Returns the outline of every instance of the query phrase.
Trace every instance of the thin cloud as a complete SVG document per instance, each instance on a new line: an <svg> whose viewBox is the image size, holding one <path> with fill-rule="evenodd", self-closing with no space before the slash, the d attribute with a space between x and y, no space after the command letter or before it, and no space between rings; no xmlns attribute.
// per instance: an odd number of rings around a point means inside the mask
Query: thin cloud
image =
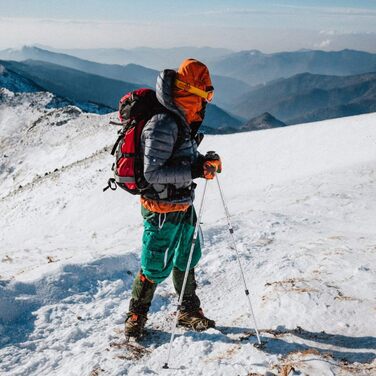
<svg viewBox="0 0 376 376"><path fill-rule="evenodd" d="M47 45L57 48L131 48L145 46L164 48L183 46L207 46L223 48L229 48L233 50L247 50L256 49L266 52L290 51L305 48L337 49L350 48L362 49L367 51L376 52L376 33L366 33L338 32L333 29L322 27L321 31L306 28L267 27L227 24L211 25L209 29L205 24L198 24L188 32L178 21L173 22L147 23L100 20L75 20L67 19L53 20L45 18L41 19L23 18L2 18L0 20L0 48L17 47L24 45Z"/></svg>
<svg viewBox="0 0 376 376"><path fill-rule="evenodd" d="M376 10L363 8L333 7L319 7L299 6L280 4L275 4L275 9L237 8L225 8L214 10L208 10L193 12L188 15L191 16L217 16L230 15L234 16L255 15L282 15L289 16L295 13L316 14L332 16L349 16L372 17L376 17Z"/></svg>
<svg viewBox="0 0 376 376"><path fill-rule="evenodd" d="M229 8L229 7L220 9L199 11L188 14L188 16L234 16L257 15L272 15L289 16L293 13L317 14L324 15L333 16L337 15L346 16L376 17L376 10L363 8L354 8L332 7L314 7L299 5L275 4L275 8L273 9L240 8Z"/></svg>
<svg viewBox="0 0 376 376"><path fill-rule="evenodd" d="M80 19L48 18L8 17L0 17L0 23L6 23L11 24L15 23L30 24L51 24L74 25L88 25L92 26L105 25L123 26L128 25L132 25L147 26L161 24L157 22L145 22L141 23L137 21L112 20L90 19Z"/></svg>
<svg viewBox="0 0 376 376"><path fill-rule="evenodd" d="M281 4L276 4L276 6L296 11L297 12L306 12L319 14L324 15L334 15L353 16L357 16L376 17L376 10L365 8L338 7L322 7L304 6L300 6Z"/></svg>
<svg viewBox="0 0 376 376"><path fill-rule="evenodd" d="M234 15L276 15L281 14L281 11L274 10L270 9L264 9L244 8L222 8L224 9L210 10L193 12L188 14L188 16L213 16ZM284 13L288 14L288 12Z"/></svg>
<svg viewBox="0 0 376 376"><path fill-rule="evenodd" d="M332 40L328 39L327 39L323 41L322 41L319 43L314 44L315 49L316 48L322 49L326 49L331 46Z"/></svg>

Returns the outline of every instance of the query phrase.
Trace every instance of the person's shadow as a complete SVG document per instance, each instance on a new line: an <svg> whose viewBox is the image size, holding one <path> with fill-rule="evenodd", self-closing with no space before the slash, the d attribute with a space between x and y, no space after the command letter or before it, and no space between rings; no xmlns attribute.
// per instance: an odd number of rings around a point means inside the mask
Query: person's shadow
<svg viewBox="0 0 376 376"><path fill-rule="evenodd" d="M279 326L276 330L260 330L260 335L263 345L260 350L269 354L286 356L293 353L309 351L314 354L325 356L329 356L337 361L343 361L349 363L371 363L376 357L376 338L371 336L361 337L351 337L338 334L331 334L324 332L311 332L299 327L292 329L287 329L283 326ZM190 337L194 341L198 341L207 340L212 342L235 343L244 343L248 342L257 343L255 333L244 327L216 326L217 332L198 332L188 331L176 333L176 337L183 335ZM159 346L169 342L170 338L170 332L148 328L149 335L146 338L144 344L147 346L153 343ZM310 341L309 345L298 341L294 341L294 337L300 338L305 341ZM346 351L346 349L351 349L354 351ZM283 338L288 336L289 340ZM315 341L318 345L312 344Z"/></svg>
<svg viewBox="0 0 376 376"><path fill-rule="evenodd" d="M276 330L260 330L261 340L264 344L262 351L275 355L286 355L297 352L312 351L317 354L324 355L330 355L333 359L350 363L371 363L376 357L376 338L371 336L359 337L353 337L336 334L331 334L324 332L311 332L299 327L290 330L280 325ZM310 345L303 343L286 341L283 337L287 335L291 335L312 343L316 341L317 345ZM240 334L243 328L220 327L220 330L228 334ZM256 341L255 337L253 333L249 333L245 337L240 337L240 341L248 341L252 340ZM266 332L274 337L265 337ZM345 351L349 349L354 351Z"/></svg>

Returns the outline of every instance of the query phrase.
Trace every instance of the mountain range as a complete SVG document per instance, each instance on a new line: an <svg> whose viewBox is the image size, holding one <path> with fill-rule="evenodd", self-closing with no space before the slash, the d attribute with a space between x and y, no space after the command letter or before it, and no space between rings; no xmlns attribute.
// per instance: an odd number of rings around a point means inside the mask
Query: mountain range
<svg viewBox="0 0 376 376"><path fill-rule="evenodd" d="M110 79L97 75L90 74L74 69L64 67L59 65L33 60L27 60L22 62L8 61L0 61L0 63L5 69L33 82L37 85L45 90L57 95L77 102L78 108L80 102L87 103L94 103L107 108L107 113L116 109L119 98L126 92L134 90L138 87L136 84Z"/></svg>
<svg viewBox="0 0 376 376"><path fill-rule="evenodd" d="M30 47L26 46L18 50L9 49L0 51L0 58L6 60L22 61L29 60L36 60L51 63L70 68L120 81L131 82L134 84L142 85L151 87L155 86L155 82L158 72L140 65L134 64L121 65L117 64L104 64L92 61L81 59L67 54L50 51L35 47Z"/></svg>
<svg viewBox="0 0 376 376"><path fill-rule="evenodd" d="M309 50L271 54L264 54L258 51L244 51L236 53L228 50L208 49L206 54L215 90L214 102L208 106L207 113L203 126L208 133L227 133L246 130L258 117L262 118L264 113L268 113L276 122L265 115L263 119L270 127L274 124L293 124L364 113L375 111L375 88L376 54L350 50L333 52L313 51ZM137 64L131 63L126 65L102 63L84 59L59 52L36 47L24 47L19 50L7 49L0 52L1 64L8 73L7 83L5 74L0 71L0 85L12 90L17 86L23 86L23 92L31 81L34 90L44 90L49 91L86 111L104 113L116 110L119 98L126 92L142 86L153 88L159 71ZM203 53L204 49L145 49L136 50L143 55L141 61L154 53L161 57L163 51L166 62L173 56L181 58L186 53L192 52ZM114 50L121 55L132 50ZM13 84L10 80L9 71L13 74ZM113 49L99 51L109 51L111 56ZM249 129L258 129L256 125Z"/></svg>
<svg viewBox="0 0 376 376"><path fill-rule="evenodd" d="M242 97L234 108L234 112L246 118L252 118L262 112L269 112L287 124L315 121L376 111L376 72L350 76L329 76L304 73L285 79L277 80L259 88L255 89Z"/></svg>
<svg viewBox="0 0 376 376"><path fill-rule="evenodd" d="M41 46L42 49L59 52L78 57L82 59L90 60L102 63L127 65L128 64L139 64L159 71L167 67L176 68L180 65L181 61L190 57L194 57L206 63L231 54L235 52L229 49L206 47L191 47L159 48L140 47L131 49L111 48L83 49L54 49L50 47Z"/></svg>
<svg viewBox="0 0 376 376"><path fill-rule="evenodd" d="M36 47L28 47L26 46L18 50L10 49L0 51L0 59L17 61L34 60L51 63L78 70L88 73L143 86L154 88L159 70L150 69L138 64L129 63L125 65L100 63L79 58L64 53L60 53L43 49ZM216 90L215 103L220 106L230 108L236 98L252 89L250 86L241 80L219 75L212 75L213 84ZM165 63L164 68L168 68Z"/></svg>
<svg viewBox="0 0 376 376"><path fill-rule="evenodd" d="M266 54L256 50L243 51L225 56L214 61L210 65L211 69L217 74L227 76L241 80L252 86L266 83L276 79L287 78L300 73L308 73L326 75L352 75L376 71L376 54L366 52L351 50L333 51L327 52L323 51L307 50L291 52L285 52Z"/></svg>
<svg viewBox="0 0 376 376"><path fill-rule="evenodd" d="M20 92L35 91L41 90L50 92L61 98L66 98L67 102L75 105L85 111L104 113L112 112L117 110L119 99L126 93L140 87L136 84L112 79L99 75L86 73L82 71L47 62L35 60L26 60L21 62L13 61L4 61L0 60L0 85L12 91ZM203 126L207 129L209 133L215 133L228 128L235 129L241 125L242 121L236 117L232 116L216 105L208 104L207 113Z"/></svg>

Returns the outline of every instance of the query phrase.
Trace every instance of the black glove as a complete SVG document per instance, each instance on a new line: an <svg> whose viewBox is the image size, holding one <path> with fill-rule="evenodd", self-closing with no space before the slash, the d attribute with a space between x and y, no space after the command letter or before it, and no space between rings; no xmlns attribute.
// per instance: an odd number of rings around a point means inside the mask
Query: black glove
<svg viewBox="0 0 376 376"><path fill-rule="evenodd" d="M214 151L208 151L204 157L205 162L206 161L211 160L220 160L220 156Z"/></svg>

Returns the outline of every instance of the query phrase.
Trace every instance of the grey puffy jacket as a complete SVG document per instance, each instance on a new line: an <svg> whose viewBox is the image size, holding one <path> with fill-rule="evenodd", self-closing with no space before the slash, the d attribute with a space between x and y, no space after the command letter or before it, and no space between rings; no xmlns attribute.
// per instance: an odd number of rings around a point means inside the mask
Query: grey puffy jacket
<svg viewBox="0 0 376 376"><path fill-rule="evenodd" d="M174 103L172 96L173 83L176 75L175 70L165 70L159 74L157 81L156 90L157 98L161 104L174 114L168 113L154 115L144 127L141 137L141 151L144 155L144 175L146 180L152 187L154 192L147 192L142 196L160 201L176 203L192 203L194 198L194 191L191 173L191 167L198 157L197 145L194 139L191 139L190 128L183 114Z"/></svg>

